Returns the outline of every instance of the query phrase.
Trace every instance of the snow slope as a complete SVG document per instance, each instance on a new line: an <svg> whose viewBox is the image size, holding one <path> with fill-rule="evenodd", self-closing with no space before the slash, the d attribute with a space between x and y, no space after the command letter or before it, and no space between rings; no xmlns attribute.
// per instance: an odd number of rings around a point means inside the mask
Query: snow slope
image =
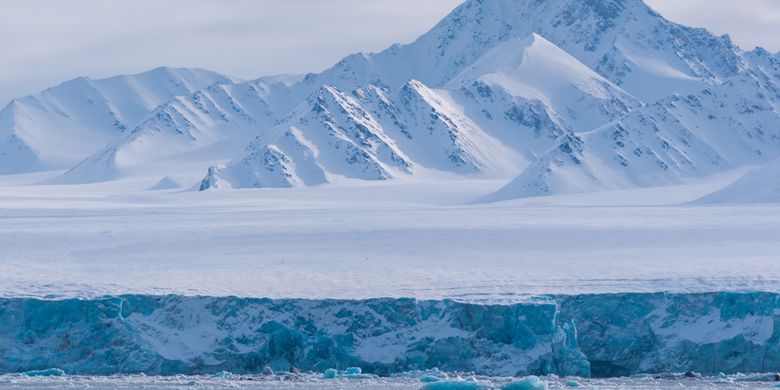
<svg viewBox="0 0 780 390"><path fill-rule="evenodd" d="M459 75L443 89L433 89L416 80L409 81L397 92L374 85L360 87L347 94L332 86L326 86L316 91L281 124L259 136L243 154L224 167L212 167L200 188L288 187L332 182L337 177L382 180L414 172L414 167L464 174L503 174L524 168L537 154L544 151L559 135L618 118L641 103L535 33L524 39L511 40L488 52L482 59Z"/></svg>
<svg viewBox="0 0 780 390"><path fill-rule="evenodd" d="M244 155L229 168L214 167L209 170L209 177L204 179L201 189L228 185L232 187L287 187L318 184L330 181L329 177L335 175L368 180L383 180L392 177L391 171L411 172L411 162L387 135L376 121L355 99L332 87L324 86L297 108L290 118L275 128L259 136L246 150Z"/></svg>
<svg viewBox="0 0 780 390"><path fill-rule="evenodd" d="M732 203L776 203L780 202L780 158L762 166L757 167L726 187L704 197L696 201L696 203L703 204Z"/></svg>
<svg viewBox="0 0 780 390"><path fill-rule="evenodd" d="M80 162L53 182L62 183L84 183L111 180L127 175L150 172L178 173L174 171L163 171L173 166L182 166L187 170L204 170L215 161L226 160L241 150L246 143L273 123L280 114L286 110L285 94L287 83L271 78L263 78L249 82L236 84L214 83L205 88L183 96L177 96L156 108L141 120L138 125L124 135Z"/></svg>
<svg viewBox="0 0 780 390"><path fill-rule="evenodd" d="M780 154L780 128L772 124L780 122L780 114L771 101L760 97L766 96L752 74L733 78L726 84L710 87L695 95L674 96L634 110L621 119L590 132L564 138L553 148L497 193L487 198L493 200L561 193L678 184L694 178L733 168L765 163Z"/></svg>
<svg viewBox="0 0 780 390"><path fill-rule="evenodd" d="M448 83L449 88L453 89L475 83L480 83L492 89L500 89L510 96L531 101L540 101L552 112L575 131L584 131L591 130L605 123L618 118L639 104L638 100L602 77L570 55L541 36L534 33L527 37L509 40L492 49Z"/></svg>
<svg viewBox="0 0 780 390"><path fill-rule="evenodd" d="M138 75L113 77L108 79L94 80L82 77L64 83L35 95L14 100L0 112L0 173L15 173L51 169L62 169L68 167L112 141L123 136L139 121L156 107L178 95L190 94L217 82L231 83L231 79L213 72L195 69L158 68Z"/></svg>
<svg viewBox="0 0 780 390"><path fill-rule="evenodd" d="M285 187L320 184L346 178L369 180L383 180L414 173L416 166L447 172L466 174L514 170L517 166L517 154L480 128L466 117L459 106L443 91L433 90L413 79L391 98L390 93L375 86L368 86L347 94L331 86L326 86L317 91L293 112L289 118L276 127L261 135L246 148L245 152L225 167L212 167L203 182L201 189L217 187Z"/></svg>

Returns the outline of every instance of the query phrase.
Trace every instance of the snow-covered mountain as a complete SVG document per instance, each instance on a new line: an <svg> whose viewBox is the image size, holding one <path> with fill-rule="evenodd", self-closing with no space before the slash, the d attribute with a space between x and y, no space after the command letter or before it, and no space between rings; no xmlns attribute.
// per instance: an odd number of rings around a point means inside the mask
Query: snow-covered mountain
<svg viewBox="0 0 780 390"><path fill-rule="evenodd" d="M719 38L702 29L694 29L669 22L639 0L556 1L472 1L463 4L425 35L410 45L396 45L380 53L351 55L320 75L309 75L292 89L298 91L323 83L354 94L362 108L411 160L411 166L456 172L480 173L523 172L489 200L528 196L673 184L743 165L760 163L780 153L772 125L777 119L778 60L760 49L744 53L725 36ZM225 167L213 167L200 188L269 186L253 178L266 172L283 172L285 186L309 184L289 172L299 159L267 151L271 143L258 139L239 157ZM416 121L414 99L408 99L409 91L424 89L450 109L449 129L458 129L436 139L409 136L426 125ZM313 152L301 160L318 174L311 184L332 181ZM382 91L379 105L365 100L366 90ZM483 142L448 143L466 134L474 135ZM374 175L379 180L396 175ZM360 177L358 171L344 176ZM440 152L450 144L449 152Z"/></svg>
<svg viewBox="0 0 780 390"><path fill-rule="evenodd" d="M380 180L413 173L415 167L462 174L507 174L523 168L539 154L544 152L562 135L617 119L642 103L539 35L533 34L523 39L513 39L499 45L440 89L434 89L417 80L411 80L397 90L374 84L358 87L347 94L330 85L323 87L311 96L282 124L258 137L243 154L225 167L212 167L200 188L297 186L332 182L338 177Z"/></svg>
<svg viewBox="0 0 780 390"><path fill-rule="evenodd" d="M200 188L221 187L289 187L299 185L312 185L327 182L329 176L335 174L367 180L380 180L392 177L391 171L411 171L411 164L372 116L353 98L331 86L323 86L295 110L292 115L281 124L259 136L251 143L242 156L226 168L212 167Z"/></svg>
<svg viewBox="0 0 780 390"><path fill-rule="evenodd" d="M530 196L676 184L742 166L766 163L780 154L780 59L761 48L745 53L727 38L670 22L639 0L468 0L413 43L391 47L379 53L350 55L326 71L301 77L273 77L238 83L219 75L196 71L153 70L154 94L129 82L105 82L97 99L83 91L78 99L64 99L82 83L98 84L89 80L73 81L39 95L11 103L0 115L3 166L6 173L60 167L81 161L53 182L77 183L109 180L152 172L157 179L183 169L206 174L197 188L294 187L351 180L384 180L433 172L481 177L515 178L486 200L498 200ZM58 135L73 140L90 139L73 148L59 148ZM69 102L32 104L52 94Z"/></svg>
<svg viewBox="0 0 780 390"><path fill-rule="evenodd" d="M469 0L456 9L431 30L409 45L397 45L377 54L357 54L346 58L333 68L312 79L336 84L347 83L367 84L379 80L392 87L397 87L412 77L434 87L442 86L497 45L512 38L523 38L535 33L543 36L610 80L637 96L648 100L699 86L699 81L715 81L720 78L736 74L743 65L728 36L716 37L705 30L685 27L666 20L640 0L566 0L550 2L534 0Z"/></svg>
<svg viewBox="0 0 780 390"><path fill-rule="evenodd" d="M489 136L463 114L442 91L435 91L413 79L396 94L388 97L388 91L369 85L346 94L332 86L324 86L297 108L292 116L270 131L258 137L239 158L224 167L213 167L200 188L223 187L264 187L308 185L334 181L340 177L370 180L383 180L414 172L416 165L459 173L478 173L502 168L512 163L502 160L502 156L511 157L512 152L498 140ZM503 153L488 155L485 151L498 150Z"/></svg>
<svg viewBox="0 0 780 390"><path fill-rule="evenodd" d="M694 178L742 166L763 163L780 154L780 112L777 108L777 83L773 80L759 78L754 71L750 71L730 78L722 84L705 88L699 93L685 96L673 95L633 111L616 122L608 124L593 131L578 134L576 139L566 138L516 178L488 199L496 200L549 194L676 184Z"/></svg>
<svg viewBox="0 0 780 390"><path fill-rule="evenodd" d="M0 112L0 173L13 173L51 169L65 169L112 141L124 135L139 121L159 105L176 96L191 94L214 83L233 83L228 77L209 71L194 69L159 68L148 72L130 76L121 76L98 80L79 78L71 80L37 94L13 101Z"/></svg>
<svg viewBox="0 0 780 390"><path fill-rule="evenodd" d="M538 102L544 105L546 110L557 114L560 119L566 121L574 131L587 131L624 114L630 109L639 106L639 101L595 72L561 49L539 35L534 33L525 38L511 39L490 50L446 85L451 89L476 85L484 91L492 89L499 90L505 95L528 102Z"/></svg>
<svg viewBox="0 0 780 390"><path fill-rule="evenodd" d="M287 81L274 78L262 78L251 82L239 83L215 82L204 88L185 95L175 96L155 108L139 121L137 125L79 163L54 181L61 183L78 183L111 180L138 171L155 169L149 165L157 161L162 165L175 164L199 167L204 170L215 161L226 160L236 154L257 134L273 124L277 114L286 112L285 93L288 87Z"/></svg>

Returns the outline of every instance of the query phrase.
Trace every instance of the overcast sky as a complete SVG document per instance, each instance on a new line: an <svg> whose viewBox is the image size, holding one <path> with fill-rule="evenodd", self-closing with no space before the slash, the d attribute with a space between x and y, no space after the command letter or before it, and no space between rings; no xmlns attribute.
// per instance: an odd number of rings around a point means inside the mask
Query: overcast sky
<svg viewBox="0 0 780 390"><path fill-rule="evenodd" d="M236 77L248 79L270 74L315 72L330 66L346 54L358 51L377 51L397 42L408 43L428 29L463 0L102 0L0 0L0 105L4 105L12 98L36 92L82 74L95 78L124 73L135 73L162 65L213 69ZM739 45L749 48L759 45L773 51L780 51L780 0L647 0L653 7L672 20L697 27L705 27L718 34L729 33Z"/></svg>

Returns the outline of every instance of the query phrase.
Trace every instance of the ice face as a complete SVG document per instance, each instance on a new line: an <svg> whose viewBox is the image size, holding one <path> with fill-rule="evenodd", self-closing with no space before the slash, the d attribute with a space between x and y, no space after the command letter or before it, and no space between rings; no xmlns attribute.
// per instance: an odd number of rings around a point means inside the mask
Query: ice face
<svg viewBox="0 0 780 390"><path fill-rule="evenodd" d="M764 372L776 370L780 362L779 302L777 294L759 293L713 293L678 295L656 294L626 294L581 296L561 301L562 320L573 319L577 325L579 349L588 356L592 374L599 377L628 375L638 373L676 372L695 371L709 374L743 372Z"/></svg>
<svg viewBox="0 0 780 390"><path fill-rule="evenodd" d="M539 298L532 301L503 305L405 299L378 299L358 301L326 300L284 300L167 296L125 296L96 299L51 301L21 298L0 300L0 372L23 372L57 367L69 374L145 373L150 374L211 374L226 370L235 374L301 370L333 372L336 377L367 376L361 372L383 375L431 368L498 376L557 374L563 376L617 376L644 373L696 371L707 374L743 372L766 372L780 368L780 294L760 293L658 294L606 294Z"/></svg>

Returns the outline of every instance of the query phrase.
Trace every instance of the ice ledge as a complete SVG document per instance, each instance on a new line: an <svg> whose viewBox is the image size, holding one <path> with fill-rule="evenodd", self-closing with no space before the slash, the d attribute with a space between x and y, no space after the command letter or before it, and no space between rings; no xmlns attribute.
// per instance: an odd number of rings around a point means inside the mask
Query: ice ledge
<svg viewBox="0 0 780 390"><path fill-rule="evenodd" d="M132 295L84 300L45 300L21 298L0 299L0 373L29 371L58 367L71 374L144 373L148 374L211 373L227 370L236 373L261 372L266 365L277 370L296 369L322 371L328 368L362 367L366 372L385 374L436 367L448 371L471 371L488 375L551 374L589 376L617 376L641 373L697 371L705 374L780 371L780 293L748 293L654 294L608 294L557 296L506 305L406 299L332 300L263 299Z"/></svg>

